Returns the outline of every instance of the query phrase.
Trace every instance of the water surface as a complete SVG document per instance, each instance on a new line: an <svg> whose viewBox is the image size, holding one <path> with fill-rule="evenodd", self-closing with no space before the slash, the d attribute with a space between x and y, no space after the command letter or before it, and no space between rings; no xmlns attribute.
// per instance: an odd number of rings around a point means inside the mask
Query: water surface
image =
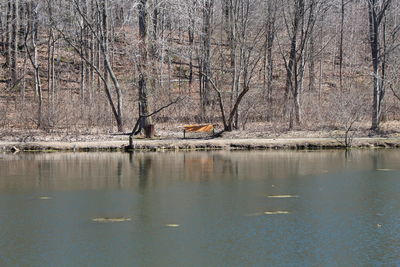
<svg viewBox="0 0 400 267"><path fill-rule="evenodd" d="M396 266L400 264L400 150L356 150L349 153L342 151L322 151L214 152L168 153L72 153L0 155L0 266ZM92 220L96 218L129 218L129 221L106 223Z"/></svg>

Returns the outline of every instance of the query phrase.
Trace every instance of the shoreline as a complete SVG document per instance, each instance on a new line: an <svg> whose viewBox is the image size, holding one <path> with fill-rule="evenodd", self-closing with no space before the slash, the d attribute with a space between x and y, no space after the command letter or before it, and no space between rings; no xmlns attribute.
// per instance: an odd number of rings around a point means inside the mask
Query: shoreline
<svg viewBox="0 0 400 267"><path fill-rule="evenodd" d="M216 150L301 150L324 149L345 149L346 146L342 140L333 138L269 138L233 139L216 138L214 139L163 139L155 140L135 139L133 149L126 149L128 141L117 140L105 141L78 141L74 142L66 141L24 142L12 142L0 141L0 152L44 152L61 151L84 152L111 151L189 151ZM352 143L351 148L400 148L400 137L391 137L387 138L379 137L368 138L364 137L362 138L354 138Z"/></svg>

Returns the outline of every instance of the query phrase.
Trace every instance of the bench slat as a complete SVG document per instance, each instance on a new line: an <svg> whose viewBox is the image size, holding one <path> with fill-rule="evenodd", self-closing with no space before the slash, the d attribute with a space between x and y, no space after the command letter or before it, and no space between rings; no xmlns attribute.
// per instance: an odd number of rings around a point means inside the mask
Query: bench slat
<svg viewBox="0 0 400 267"><path fill-rule="evenodd" d="M206 125L185 125L183 126L185 131L188 132L210 132L214 130L214 126L212 124L208 124Z"/></svg>

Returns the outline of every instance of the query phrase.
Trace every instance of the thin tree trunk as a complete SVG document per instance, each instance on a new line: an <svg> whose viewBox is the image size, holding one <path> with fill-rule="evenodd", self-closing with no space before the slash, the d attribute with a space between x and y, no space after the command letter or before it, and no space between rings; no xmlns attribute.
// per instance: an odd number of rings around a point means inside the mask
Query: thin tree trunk
<svg viewBox="0 0 400 267"><path fill-rule="evenodd" d="M206 116L206 112L207 112L206 108L210 103L210 84L209 79L211 76L210 64L211 56L211 27L213 11L214 4L214 0L207 0L204 2L203 13L202 42L201 61L201 71L204 75L200 77L202 79L201 84L202 86L200 91L201 109L201 117L204 119Z"/></svg>
<svg viewBox="0 0 400 267"><path fill-rule="evenodd" d="M316 76L315 75L315 38L313 32L310 36L309 51L309 60L308 64L309 76L309 90L313 92L315 91Z"/></svg>
<svg viewBox="0 0 400 267"><path fill-rule="evenodd" d="M38 31L37 26L37 21L38 17L36 11L36 3L32 1L29 6L28 11L29 16L26 36L25 39L25 47L30 61L34 69L35 92L37 92L38 110L38 118L37 124L39 128L42 127L42 104L43 100L42 93L42 89L40 75L40 67L38 59L38 54L37 43L36 45ZM33 55L31 54L27 41L30 37L31 44L33 51Z"/></svg>
<svg viewBox="0 0 400 267"><path fill-rule="evenodd" d="M19 0L13 0L12 9L12 22L11 43L11 52L10 56L11 84L12 88L16 85L18 78L17 61L18 63L18 43L19 37L18 39L19 33Z"/></svg>
<svg viewBox="0 0 400 267"><path fill-rule="evenodd" d="M140 3L138 7L139 17L139 34L140 40L139 47L140 57L140 61L138 65L139 77L139 113L143 118L141 122L141 128L145 130L153 124L151 116L147 117L150 113L149 94L149 90L150 82L148 70L149 59L148 48L150 47L148 43L149 34L149 30L151 19L148 14L148 7L151 6L150 0L140 0Z"/></svg>
<svg viewBox="0 0 400 267"><path fill-rule="evenodd" d="M11 62L11 52L12 44L11 46L12 34L12 7L11 0L9 0L7 4L6 26L6 67L9 68L10 68Z"/></svg>
<svg viewBox="0 0 400 267"><path fill-rule="evenodd" d="M382 102L385 94L384 81L385 77L386 51L382 56L381 52L380 35L382 30L384 50L385 48L385 33L386 29L384 20L386 11L392 0L386 0L382 2L378 2L377 0L369 0L368 4L369 24L369 35L373 73L373 93L372 116L372 124L371 129L375 131L379 131L380 127L382 108Z"/></svg>
<svg viewBox="0 0 400 267"><path fill-rule="evenodd" d="M343 49L344 31L344 25L345 9L345 5L344 0L341 0L341 17L340 30L339 49L339 75L340 89L343 90Z"/></svg>
<svg viewBox="0 0 400 267"><path fill-rule="evenodd" d="M273 54L273 47L275 36L275 29L276 11L276 7L274 3L268 1L267 13L266 36L265 56L264 73L265 89L267 98L267 120L269 123L272 119L272 111L273 111L272 107L273 101L272 97L273 89L273 71L274 67Z"/></svg>

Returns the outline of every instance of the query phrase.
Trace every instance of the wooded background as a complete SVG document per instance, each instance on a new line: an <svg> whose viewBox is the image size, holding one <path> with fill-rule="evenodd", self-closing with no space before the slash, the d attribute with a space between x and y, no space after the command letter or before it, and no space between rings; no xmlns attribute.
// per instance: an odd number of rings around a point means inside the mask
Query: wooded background
<svg viewBox="0 0 400 267"><path fill-rule="evenodd" d="M363 123L374 131L379 131L382 122L400 120L400 1L390 0L0 0L0 128L81 129L97 128L118 131L129 131L139 117L143 116L143 126L160 123L218 122L224 130L242 129L250 122L273 123L289 129L349 129L358 123ZM171 106L152 116L147 115L173 102Z"/></svg>

